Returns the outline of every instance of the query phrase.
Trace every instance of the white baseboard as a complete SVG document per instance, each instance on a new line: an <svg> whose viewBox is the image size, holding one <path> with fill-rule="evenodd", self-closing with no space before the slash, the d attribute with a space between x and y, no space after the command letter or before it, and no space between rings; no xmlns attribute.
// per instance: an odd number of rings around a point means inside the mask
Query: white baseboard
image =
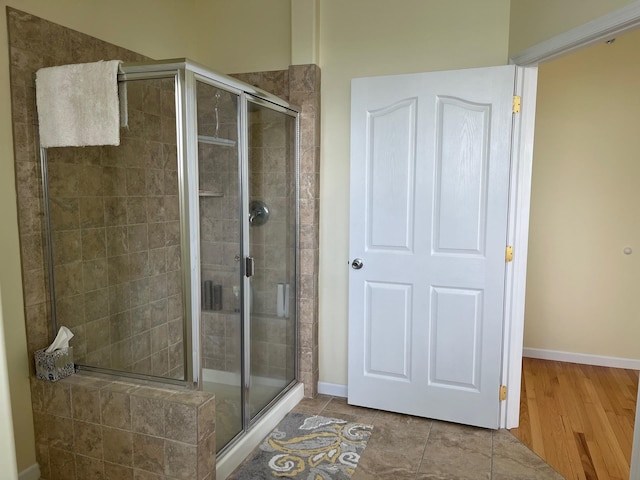
<svg viewBox="0 0 640 480"><path fill-rule="evenodd" d="M576 353L551 350L532 348L523 348L523 357L542 359L599 366L640 370L640 359L635 359Z"/></svg>
<svg viewBox="0 0 640 480"><path fill-rule="evenodd" d="M348 398L348 389L347 385L329 383L325 382L318 382L318 393L321 394L334 396L339 397Z"/></svg>
<svg viewBox="0 0 640 480"><path fill-rule="evenodd" d="M18 480L39 480L41 474L40 469L38 464L36 463L19 473Z"/></svg>

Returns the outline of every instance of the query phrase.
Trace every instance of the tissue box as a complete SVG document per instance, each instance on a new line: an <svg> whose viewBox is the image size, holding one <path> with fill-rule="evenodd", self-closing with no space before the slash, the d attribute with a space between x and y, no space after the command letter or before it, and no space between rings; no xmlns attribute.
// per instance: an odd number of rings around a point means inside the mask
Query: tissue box
<svg viewBox="0 0 640 480"><path fill-rule="evenodd" d="M73 347L69 347L56 350L47 354L46 349L37 350L34 355L35 357L35 368L37 378L44 380L56 381L75 373L73 358Z"/></svg>

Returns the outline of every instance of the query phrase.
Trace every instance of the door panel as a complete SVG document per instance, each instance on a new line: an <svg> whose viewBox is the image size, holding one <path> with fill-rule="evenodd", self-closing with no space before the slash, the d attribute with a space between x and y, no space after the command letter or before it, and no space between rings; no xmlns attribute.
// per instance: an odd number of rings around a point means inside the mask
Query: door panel
<svg viewBox="0 0 640 480"><path fill-rule="evenodd" d="M485 231L486 187L488 160L489 128L491 117L491 105L481 105L445 97L437 99L437 130L435 134L437 144L435 185L437 186L435 228L435 251L454 251L470 253L482 253L484 246Z"/></svg>
<svg viewBox="0 0 640 480"><path fill-rule="evenodd" d="M430 349L431 353L429 379L430 385L451 386L479 391L479 358L482 324L482 292L477 290L454 289L433 287L431 298L432 309L430 319L431 340Z"/></svg>
<svg viewBox="0 0 640 480"><path fill-rule="evenodd" d="M411 296L412 290L411 285L404 285L374 282L367 282L366 346L367 350L365 354L366 361L365 370L366 375L390 376L400 378L409 378L408 368L410 359L410 352ZM400 316L395 323L388 322L388 317Z"/></svg>
<svg viewBox="0 0 640 480"><path fill-rule="evenodd" d="M367 181L371 188L367 200L367 218L369 222L368 239L368 248L375 249L411 250L411 242L413 238L413 184L415 156L416 112L416 99L410 99L370 113L367 122L367 142L369 151L366 157L367 165Z"/></svg>
<svg viewBox="0 0 640 480"><path fill-rule="evenodd" d="M513 91L515 66L356 79L352 82L350 246L350 257L363 259L364 268L350 271L349 339L349 403L427 417L494 428L498 427L506 237Z"/></svg>

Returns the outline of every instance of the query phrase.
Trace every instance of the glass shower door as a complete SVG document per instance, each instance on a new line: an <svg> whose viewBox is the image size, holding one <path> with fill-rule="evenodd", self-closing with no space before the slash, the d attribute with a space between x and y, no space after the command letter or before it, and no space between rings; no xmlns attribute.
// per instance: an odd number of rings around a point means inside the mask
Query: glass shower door
<svg viewBox="0 0 640 480"><path fill-rule="evenodd" d="M242 277L240 257L241 233L241 202L239 184L240 173L238 137L240 96L203 81L197 81L198 165L200 216L201 340L202 381L203 389L216 394L216 447L218 452L243 430L242 363L241 294Z"/></svg>
<svg viewBox="0 0 640 480"><path fill-rule="evenodd" d="M249 415L252 420L295 379L296 295L296 167L295 159L296 133L296 119L284 110L275 110L270 105L248 101L248 147L249 253L254 259L254 274L249 280L249 327L250 337Z"/></svg>

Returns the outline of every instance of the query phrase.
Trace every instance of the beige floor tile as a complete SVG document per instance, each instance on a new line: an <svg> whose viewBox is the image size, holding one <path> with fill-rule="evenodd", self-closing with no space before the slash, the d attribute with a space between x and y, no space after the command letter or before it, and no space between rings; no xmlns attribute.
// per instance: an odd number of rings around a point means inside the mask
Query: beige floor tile
<svg viewBox="0 0 640 480"><path fill-rule="evenodd" d="M414 478L420 464L427 438L423 432L385 426L374 426L372 435L361 458L356 471L361 471L374 478Z"/></svg>
<svg viewBox="0 0 640 480"><path fill-rule="evenodd" d="M493 480L536 480L541 479L558 480L562 480L563 477L539 457L532 452L523 444L515 438L512 434L505 430L494 431L493 440Z"/></svg>
<svg viewBox="0 0 640 480"><path fill-rule="evenodd" d="M332 406L336 407L336 405L330 402L327 407L320 412L320 415L326 417L337 418L351 422L361 423L373 426L375 417L377 413L375 410L360 408L361 407L341 408L338 406L338 410L331 410Z"/></svg>
<svg viewBox="0 0 640 480"><path fill-rule="evenodd" d="M422 433L425 437L429 434L433 421L429 419L407 415L381 411L374 417L374 427L378 426L382 426L391 428L406 429Z"/></svg>
<svg viewBox="0 0 640 480"><path fill-rule="evenodd" d="M318 395L315 399L307 398L303 398L298 404L295 408L295 412L296 411L318 415L329 403L332 399L332 397L327 395Z"/></svg>
<svg viewBox="0 0 640 480"><path fill-rule="evenodd" d="M478 480L491 478L492 431L460 425L434 421L431 430L422 462L419 469L418 479L429 479L452 478L470 480Z"/></svg>
<svg viewBox="0 0 640 480"><path fill-rule="evenodd" d="M323 410L321 414L326 416L324 412L332 412L340 414L357 415L362 416L375 417L379 411L371 409L357 406L349 405L346 398L333 397Z"/></svg>

